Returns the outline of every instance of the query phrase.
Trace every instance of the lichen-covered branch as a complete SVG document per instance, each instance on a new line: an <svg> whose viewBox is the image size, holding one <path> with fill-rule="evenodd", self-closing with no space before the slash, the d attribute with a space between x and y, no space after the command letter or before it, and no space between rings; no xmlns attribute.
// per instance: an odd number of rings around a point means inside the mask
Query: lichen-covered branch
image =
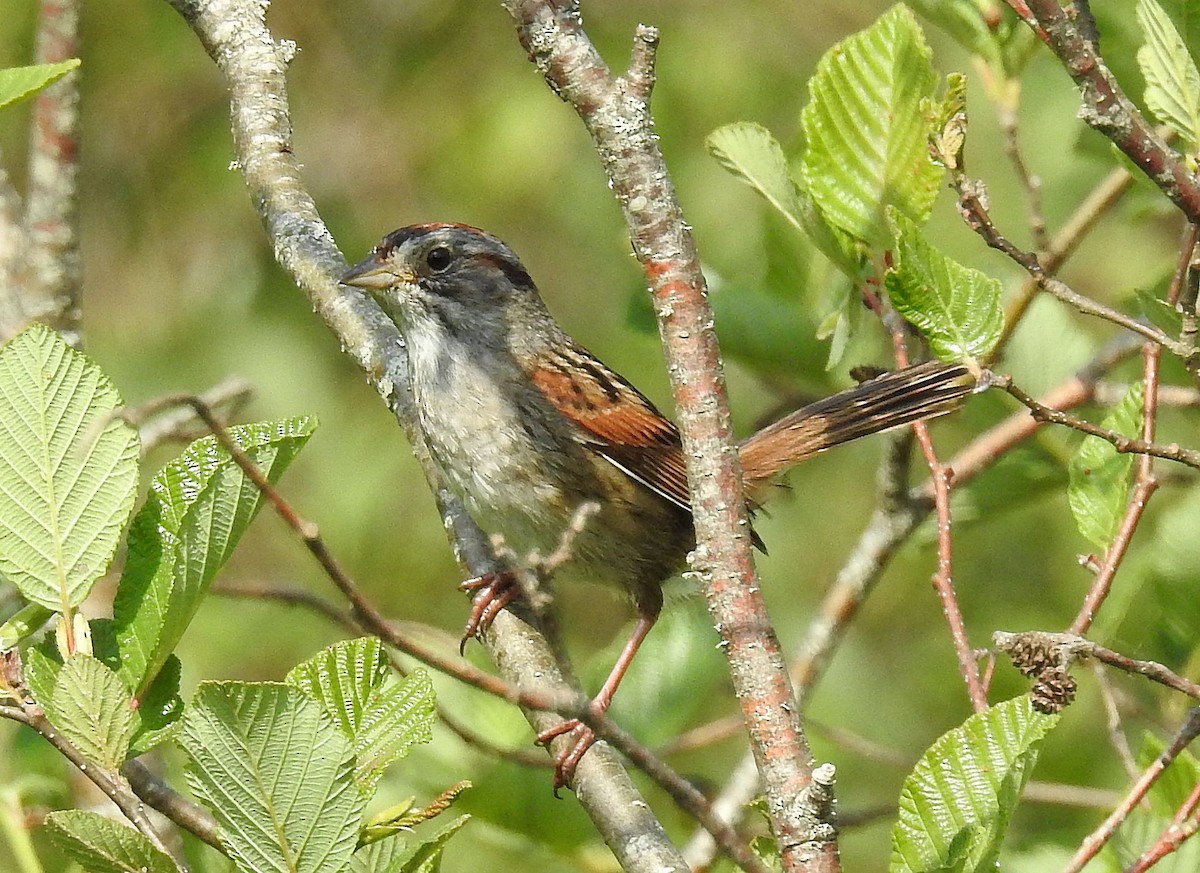
<svg viewBox="0 0 1200 873"><path fill-rule="evenodd" d="M709 608L722 639L736 693L746 719L785 870L839 870L835 830L811 791L813 762L800 722L784 660L756 583L740 468L733 438L719 350L698 257L658 144L648 103L653 84L658 32L644 25L637 28L629 69L624 75L614 75L585 34L576 3L545 0L509 0L504 4L517 23L518 38L553 91L576 110L588 131L625 216L633 248L645 271L665 348L688 469L697 540L696 567L705 579Z"/></svg>
<svg viewBox="0 0 1200 873"><path fill-rule="evenodd" d="M300 165L293 153L285 76L294 45L276 42L264 24L265 5L255 0L170 0L219 67L229 89L235 152L252 200L264 223L279 263L292 276L351 358L364 370L405 431L430 482L458 554L473 574L497 569L488 542L443 484L430 460L414 415L403 346L396 328L367 296L337 284L346 265L300 178ZM600 744L585 758L577 772L579 800L627 870L684 869L681 859L610 749ZM563 681L551 648L538 631L507 610L494 621L487 645L506 678L517 684L536 681L541 687ZM545 713L530 717L538 731L559 716Z"/></svg>

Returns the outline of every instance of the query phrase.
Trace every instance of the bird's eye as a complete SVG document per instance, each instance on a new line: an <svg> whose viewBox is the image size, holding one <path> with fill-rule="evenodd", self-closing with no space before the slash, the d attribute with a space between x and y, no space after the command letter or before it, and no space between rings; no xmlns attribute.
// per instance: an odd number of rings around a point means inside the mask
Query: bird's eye
<svg viewBox="0 0 1200 873"><path fill-rule="evenodd" d="M450 265L452 259L450 251L447 248L439 246L432 249L427 253L425 259L426 263L431 270L435 272L441 272L447 269Z"/></svg>

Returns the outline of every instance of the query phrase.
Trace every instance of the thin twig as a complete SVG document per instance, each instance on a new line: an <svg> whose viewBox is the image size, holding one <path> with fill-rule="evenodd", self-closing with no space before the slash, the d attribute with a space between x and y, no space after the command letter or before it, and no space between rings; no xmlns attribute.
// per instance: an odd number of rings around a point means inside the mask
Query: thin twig
<svg viewBox="0 0 1200 873"><path fill-rule="evenodd" d="M955 170L951 172L951 181L959 196L959 211L968 227L975 231L988 246L1001 252L1027 271L1039 288L1083 313L1109 321L1164 347L1185 360L1190 352L1184 345L1153 326L1141 322L1075 291L1065 283L1049 274L1035 254L1021 249L1009 241L993 223L986 203L987 197L981 183L969 180L961 170Z"/></svg>
<svg viewBox="0 0 1200 873"><path fill-rule="evenodd" d="M1041 180L1028 169L1020 145L1018 109L1015 99L1012 105L1004 104L998 107L999 121L1005 144L1005 152L1016 174L1027 201L1028 217L1031 235L1035 249L1041 252L1048 250L1050 244L1047 234L1045 218L1042 208Z"/></svg>
<svg viewBox="0 0 1200 873"><path fill-rule="evenodd" d="M168 395L164 397L153 399L136 407L127 407L120 412L130 425L138 429L142 454L146 454L162 442L174 439L194 439L196 435L185 432L189 428L195 428L196 416L187 404L181 401L181 395ZM202 401L213 409L226 409L227 418L233 416L251 397L253 389L249 382L239 377L229 377L199 395Z"/></svg>
<svg viewBox="0 0 1200 873"><path fill-rule="evenodd" d="M1041 421L1063 425L1103 439L1113 445L1118 452L1143 454L1175 461L1200 470L1200 452L1184 448L1177 444L1163 445L1125 436L1110 429L1096 425L1040 403L1015 385L1007 378L999 378L994 383L1026 406L1035 418Z"/></svg>
<svg viewBox="0 0 1200 873"><path fill-rule="evenodd" d="M1096 830L1084 839L1079 849L1064 869L1064 873L1078 873L1100 850L1112 837L1119 826L1142 800L1150 789L1175 759L1200 732L1200 706L1189 711L1178 731L1168 746L1143 773L1133 786L1125 798Z"/></svg>
<svg viewBox="0 0 1200 873"><path fill-rule="evenodd" d="M1132 185L1133 176L1121 166L1112 170L1089 194L1038 255L1038 260L1047 275L1053 276L1098 222L1119 200ZM989 356L990 361L1000 360L1008 343L1040 288L1036 278L1027 276L1007 306L1001 335Z"/></svg>
<svg viewBox="0 0 1200 873"><path fill-rule="evenodd" d="M1187 840L1195 836L1200 830L1200 782L1198 782L1176 812L1167 828L1163 832L1153 846L1144 853L1127 869L1127 873L1144 873L1168 855L1177 850Z"/></svg>
<svg viewBox="0 0 1200 873"><path fill-rule="evenodd" d="M1091 664L1106 716L1106 728L1110 743L1130 779L1136 778L1140 771L1126 737L1122 725L1120 709L1110 681L1101 664L1095 661Z"/></svg>
<svg viewBox="0 0 1200 873"><path fill-rule="evenodd" d="M118 772L106 768L87 758L64 737L62 731L56 729L35 704L23 705L0 705L0 716L25 724L36 731L107 796L136 828L159 850L169 857L182 873L186 873L187 867L171 850L159 834L138 797Z"/></svg>

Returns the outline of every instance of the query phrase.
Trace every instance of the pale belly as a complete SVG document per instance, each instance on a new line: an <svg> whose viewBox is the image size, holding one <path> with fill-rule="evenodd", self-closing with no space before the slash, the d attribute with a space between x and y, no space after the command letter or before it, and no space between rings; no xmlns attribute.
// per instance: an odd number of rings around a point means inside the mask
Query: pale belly
<svg viewBox="0 0 1200 873"><path fill-rule="evenodd" d="M693 542L690 520L682 511L628 477L584 444L571 425L554 410L535 407L540 398L519 380L505 387L492 372L485 376L464 363L442 360L413 375L421 421L432 454L448 483L486 534L499 538L518 562L530 564L557 551L568 537L568 558L555 574L627 589L661 582L679 570ZM599 506L573 530L581 505L589 503Z"/></svg>

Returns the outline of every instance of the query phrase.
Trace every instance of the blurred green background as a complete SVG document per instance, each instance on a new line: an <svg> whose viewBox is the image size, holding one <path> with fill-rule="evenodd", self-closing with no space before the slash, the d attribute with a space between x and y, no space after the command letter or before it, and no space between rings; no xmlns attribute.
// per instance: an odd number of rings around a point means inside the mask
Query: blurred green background
<svg viewBox="0 0 1200 873"><path fill-rule="evenodd" d="M85 9L83 28L82 224L86 347L133 404L179 390L197 392L234 373L251 380L256 392L244 420L315 412L323 425L282 483L285 491L386 613L458 634L467 609L456 567L422 477L390 415L274 260L232 160L226 99L217 70L174 10L158 0L110 0ZM644 290L618 211L582 126L528 63L500 4L449 0L276 0L268 18L275 34L299 44L288 78L296 147L310 190L348 260L357 261L387 230L417 222L454 219L490 229L517 249L564 327L668 410L670 405L657 337L644 329ZM813 329L827 309L827 269L706 153L703 138L716 127L739 119L759 122L794 149L807 76L830 44L870 23L887 4L613 0L583 6L588 33L614 67L624 67L634 26L642 20L662 28L654 108L664 152L712 281L724 344L739 354L727 371L740 433L780 404L844 387L850 364L887 362L886 345L873 324L831 373ZM1075 440L1050 432L961 500L955 576L973 644L985 646L993 629L1060 628L1068 625L1090 579L1074 558L1089 547L1073 528L1062 492L1063 464ZM856 622L809 706L814 718L877 742L909 760L970 713L942 616L927 582L935 565L928 532L904 548ZM611 861L572 800L553 801L547 773L495 762L444 732L391 773L383 792L392 802L470 777L478 786L462 802L478 819L450 844L444 870L546 870L610 869ZM879 439L806 463L758 526L772 553L759 561L766 596L785 646L793 648L871 511ZM614 712L651 744L736 709L702 604L693 598L658 629ZM203 678L279 679L294 664L340 636L337 630L297 608L212 597L182 643L186 689ZM1042 178L1048 224L1054 230L1114 163L1106 148L1074 119L1078 98L1064 73L1043 56L1027 72L1022 111L1023 147L1032 170ZM1064 276L1080 290L1118 306L1169 274L1179 225L1152 191L1139 189L1089 239ZM1182 595L1171 608L1179 628L1167 628L1155 585L1177 593L1188 554L1171 561L1133 554L1099 636L1117 649L1181 666L1191 650L1196 605ZM929 27L937 67L967 72L970 83L969 173L987 179L997 221L1026 246L1026 207L971 59L945 35ZM1005 365L1030 389L1046 389L1087 359L1110 331L1046 303L1019 334ZM1124 776L1104 737L1096 686L1084 677L1081 699L1046 746L1037 778L1119 788ZM258 520L219 582L302 587L332 597L330 583L269 511ZM608 593L566 588L560 600L570 650L595 685L631 612ZM816 731L816 755L837 764L843 813L894 804L905 770L873 760ZM1072 847L1099 819L1100 813L1026 804L1007 845L1019 854L1035 846ZM438 679L444 705L473 729L508 745L525 746L530 732L509 708ZM944 194L929 234L945 251L1016 286L1016 272L961 225ZM0 66L30 63L35 10L33 0L3 0ZM933 431L945 455L1012 409L1002 397L985 396ZM845 868L872 872L886 867L890 815L844 834ZM738 737L672 760L707 788L718 786L745 746ZM22 189L28 105L0 115L0 148L18 189ZM1176 489L1162 492L1143 528L1148 541L1185 512ZM0 724L0 741L63 771L35 739ZM998 666L992 699L1018 694L1025 686L1010 668ZM691 825L653 790L652 801L680 840ZM1140 684L1122 683L1156 722L1160 703ZM1170 415L1164 438L1195 432L1196 416ZM1141 91L1127 51L1117 46L1118 68ZM150 472L172 455L167 447L147 461ZM0 778L16 779L10 755Z"/></svg>

